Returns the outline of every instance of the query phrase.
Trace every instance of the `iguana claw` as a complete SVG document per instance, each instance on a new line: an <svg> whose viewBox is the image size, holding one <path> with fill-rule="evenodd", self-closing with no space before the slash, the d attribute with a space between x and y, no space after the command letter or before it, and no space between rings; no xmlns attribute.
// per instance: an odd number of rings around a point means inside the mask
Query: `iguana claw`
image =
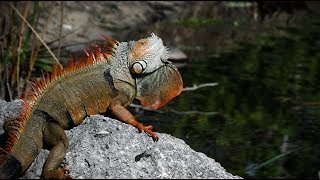
<svg viewBox="0 0 320 180"><path fill-rule="evenodd" d="M139 131L140 132L144 131L145 132L151 136L153 140L153 141L157 142L159 139L158 135L152 131L153 127L154 126L148 125L150 126L144 126L143 124L139 123L137 127Z"/></svg>
<svg viewBox="0 0 320 180"><path fill-rule="evenodd" d="M70 170L69 169L68 167L65 167L61 168L57 170L44 170L44 171L42 175L43 178L46 179L72 179L72 178L69 174L65 174L65 173Z"/></svg>

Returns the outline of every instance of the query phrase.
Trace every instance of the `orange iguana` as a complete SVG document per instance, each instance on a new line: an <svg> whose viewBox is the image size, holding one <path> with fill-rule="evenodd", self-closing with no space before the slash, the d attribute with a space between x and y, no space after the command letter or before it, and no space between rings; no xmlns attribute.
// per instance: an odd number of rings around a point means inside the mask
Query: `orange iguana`
<svg viewBox="0 0 320 180"><path fill-rule="evenodd" d="M134 117L125 107L131 103L134 98L138 99L144 107L159 108L182 92L183 84L180 74L175 66L167 60L168 52L161 39L152 33L150 37L138 41L118 42L103 36L112 46L98 45L92 47L89 51L85 51L88 56L82 59L80 64L71 59L69 67L63 70L54 65L52 76L47 75L35 83L30 83L34 94L23 100L25 106L19 118L5 121L4 126L6 140L0 149L0 178L19 178L29 167L42 148L46 148L51 151L45 161L42 172L42 178L71 178L66 172L68 168L60 168L68 147L68 140L64 130L73 128L81 123L85 117L109 110L116 118L137 128L151 135L154 141L158 141L158 136L152 130L152 126L146 126L136 121Z"/></svg>

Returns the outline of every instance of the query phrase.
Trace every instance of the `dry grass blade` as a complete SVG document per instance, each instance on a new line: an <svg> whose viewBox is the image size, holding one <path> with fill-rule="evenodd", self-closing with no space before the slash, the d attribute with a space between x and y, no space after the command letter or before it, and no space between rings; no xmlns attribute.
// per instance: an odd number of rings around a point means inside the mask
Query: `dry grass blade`
<svg viewBox="0 0 320 180"><path fill-rule="evenodd" d="M20 29L19 32L19 40L17 50L18 53L17 58L16 73L17 90L18 94L20 94L20 67L21 55L22 47L23 35L25 31L25 23L21 23ZM23 16L24 20L27 15L31 5L31 2L27 2L25 6L23 12Z"/></svg>
<svg viewBox="0 0 320 180"><path fill-rule="evenodd" d="M32 49L30 61L29 67L30 69L28 72L28 74L26 80L30 81L31 73L36 61L36 59L38 55L41 45L39 42L37 46L36 49ZM52 14L55 8L56 1L53 1L51 6L50 9L49 15L47 20L43 31L41 35L42 38L44 38L47 30L48 29L48 25L52 16Z"/></svg>
<svg viewBox="0 0 320 180"><path fill-rule="evenodd" d="M59 61L47 45L40 36L30 24L20 13L10 2L9 6L10 5L13 10L14 8L14 10L22 19L29 27L35 34L37 37L46 48L54 59L61 69L63 69L63 67Z"/></svg>
<svg viewBox="0 0 320 180"><path fill-rule="evenodd" d="M64 8L63 10L64 5L62 0L61 2L61 13L60 26L59 35L58 50L57 54L58 58L60 55L60 51L62 38L62 32L63 20L64 14L63 16Z"/></svg>

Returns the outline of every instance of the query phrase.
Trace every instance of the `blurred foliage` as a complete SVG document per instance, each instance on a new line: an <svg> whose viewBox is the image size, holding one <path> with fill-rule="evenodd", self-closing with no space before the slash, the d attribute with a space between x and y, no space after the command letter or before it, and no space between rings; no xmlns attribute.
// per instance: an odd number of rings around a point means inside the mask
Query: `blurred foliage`
<svg viewBox="0 0 320 180"><path fill-rule="evenodd" d="M214 25L220 23L222 23L222 20L213 18L197 17L189 17L191 18L180 20L174 20L173 23L175 23L177 25L181 25L189 27L195 26L199 26Z"/></svg>
<svg viewBox="0 0 320 180"><path fill-rule="evenodd" d="M219 56L208 54L202 59L191 60L186 67L180 69L185 87L190 87L196 84L215 82L220 84L216 87L201 88L195 91L184 92L163 108L173 108L182 112L190 110L209 111L217 111L218 115L208 116L201 114L190 114L178 115L170 113L164 115L148 112L144 112L142 121L148 119L152 119L157 131L171 134L186 141L192 148L206 154L222 164L228 172L247 178L317 178L320 165L320 146L319 142L320 134L319 130L320 126L320 81L320 28L319 19L307 14L300 26L286 28L274 27L283 35L274 35L262 34L253 41L241 41L237 43L235 48L219 55ZM191 57L204 57L200 55Z"/></svg>
<svg viewBox="0 0 320 180"><path fill-rule="evenodd" d="M47 53L42 51L42 44L36 36L18 14L10 7L9 3L15 7L31 25L36 30L43 29L37 33L40 34L42 38L45 38L47 25L50 21L51 13L55 7L55 1L51 2L51 7L48 14L45 15L40 13L40 6L38 1L33 2L29 1L24 1L20 2L16 1L10 2L0 2L0 13L1 19L0 21L2 26L0 32L0 74L0 98L9 101L24 96L23 92L27 89L27 81L31 80L31 75L35 70L35 68L42 69L50 72L52 65L54 62L52 57ZM47 20L45 25L39 23L39 16L44 16Z"/></svg>

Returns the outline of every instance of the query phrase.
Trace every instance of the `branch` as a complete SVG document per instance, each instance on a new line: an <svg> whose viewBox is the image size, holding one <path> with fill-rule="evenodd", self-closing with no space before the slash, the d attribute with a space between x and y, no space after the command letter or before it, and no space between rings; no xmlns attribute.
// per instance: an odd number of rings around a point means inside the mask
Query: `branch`
<svg viewBox="0 0 320 180"><path fill-rule="evenodd" d="M195 114L206 115L210 116L208 115L215 115L219 113L217 112L209 112L195 111L178 111L173 109L169 109L169 111L174 113L177 114L181 115L186 114Z"/></svg>
<svg viewBox="0 0 320 180"><path fill-rule="evenodd" d="M165 113L163 111L149 108L145 107L141 105L131 103L131 104L128 105L131 107L140 108L141 109L149 111L153 111L159 113Z"/></svg>
<svg viewBox="0 0 320 180"><path fill-rule="evenodd" d="M210 87L215 86L217 86L219 84L217 83L203 83L205 84L195 85L192 87L187 87L183 88L182 92L183 91L190 91L194 90L204 87L212 86Z"/></svg>
<svg viewBox="0 0 320 180"><path fill-rule="evenodd" d="M172 112L172 113L180 115L187 114L193 114L208 115L208 116L210 115L214 115L218 113L219 112L210 112L194 111L179 111L172 109L167 110L171 112ZM141 105L131 103L129 106L132 107L139 108L144 110L151 111L159 113L166 113L160 110L152 109L145 107Z"/></svg>
<svg viewBox="0 0 320 180"><path fill-rule="evenodd" d="M193 114L210 115L214 115L218 113L219 112L211 112L193 111L178 111L173 109L169 109L170 112L181 115L184 114ZM181 91L190 91L198 89L204 87L212 86L216 86L219 84L217 83L203 83L205 84L195 85L192 87L186 87ZM144 110L151 111L159 113L164 113L164 112L160 110L152 109L145 107L141 105L131 103L129 106L132 107L139 108Z"/></svg>

